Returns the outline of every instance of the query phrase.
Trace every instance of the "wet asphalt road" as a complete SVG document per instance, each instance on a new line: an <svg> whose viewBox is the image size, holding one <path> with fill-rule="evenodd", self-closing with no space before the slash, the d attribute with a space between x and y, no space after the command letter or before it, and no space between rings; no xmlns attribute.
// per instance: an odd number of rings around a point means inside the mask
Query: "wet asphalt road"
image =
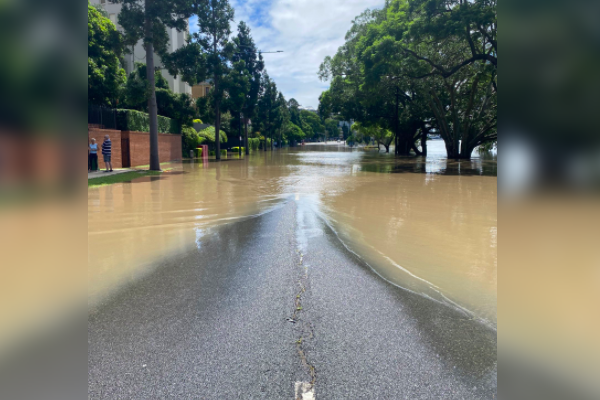
<svg viewBox="0 0 600 400"><path fill-rule="evenodd" d="M90 312L88 320L88 398L94 399L295 399L295 382L313 383L316 399L496 399L496 332L474 321L463 313L393 286L383 280L344 247L333 233L302 200L291 200L272 212L212 230L199 240L198 249L165 262L149 275Z"/></svg>

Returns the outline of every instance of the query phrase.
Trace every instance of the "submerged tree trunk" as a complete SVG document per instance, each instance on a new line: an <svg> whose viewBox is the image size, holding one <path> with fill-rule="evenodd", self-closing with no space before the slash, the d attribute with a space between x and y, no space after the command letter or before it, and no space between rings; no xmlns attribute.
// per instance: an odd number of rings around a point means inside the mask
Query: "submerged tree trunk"
<svg viewBox="0 0 600 400"><path fill-rule="evenodd" d="M148 95L148 108L150 132L149 131L150 145L150 170L155 171L160 171L160 165L158 143L158 132L157 109L157 104L155 88L154 64L153 35L153 21L148 17L145 18L145 32L146 62L147 67ZM152 0L146 0L146 7L147 9Z"/></svg>

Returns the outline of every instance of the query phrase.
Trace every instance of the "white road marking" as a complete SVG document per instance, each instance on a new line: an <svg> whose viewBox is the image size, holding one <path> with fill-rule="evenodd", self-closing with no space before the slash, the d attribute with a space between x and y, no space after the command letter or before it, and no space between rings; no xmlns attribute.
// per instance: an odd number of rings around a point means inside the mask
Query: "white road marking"
<svg viewBox="0 0 600 400"><path fill-rule="evenodd" d="M316 400L314 389L314 387L311 383L303 382L295 382L295 400Z"/></svg>

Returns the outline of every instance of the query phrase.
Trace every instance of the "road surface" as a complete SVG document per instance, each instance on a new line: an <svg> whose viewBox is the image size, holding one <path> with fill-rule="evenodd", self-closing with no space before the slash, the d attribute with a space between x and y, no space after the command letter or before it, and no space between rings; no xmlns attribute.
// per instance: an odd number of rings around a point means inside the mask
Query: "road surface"
<svg viewBox="0 0 600 400"><path fill-rule="evenodd" d="M133 284L90 312L88 322L88 398L93 399L352 399L496 399L496 331L488 328L461 312L389 284L343 246L333 232L302 199L291 199L269 213L213 229L199 240L198 249L163 263L153 273Z"/></svg>

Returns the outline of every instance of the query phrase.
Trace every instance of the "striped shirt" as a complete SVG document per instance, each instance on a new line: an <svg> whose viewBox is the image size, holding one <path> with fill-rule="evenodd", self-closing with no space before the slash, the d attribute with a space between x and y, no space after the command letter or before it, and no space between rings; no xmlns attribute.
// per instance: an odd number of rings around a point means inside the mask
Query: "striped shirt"
<svg viewBox="0 0 600 400"><path fill-rule="evenodd" d="M112 145L112 144L109 138L108 140L105 140L102 145L102 154L105 155L111 155Z"/></svg>

